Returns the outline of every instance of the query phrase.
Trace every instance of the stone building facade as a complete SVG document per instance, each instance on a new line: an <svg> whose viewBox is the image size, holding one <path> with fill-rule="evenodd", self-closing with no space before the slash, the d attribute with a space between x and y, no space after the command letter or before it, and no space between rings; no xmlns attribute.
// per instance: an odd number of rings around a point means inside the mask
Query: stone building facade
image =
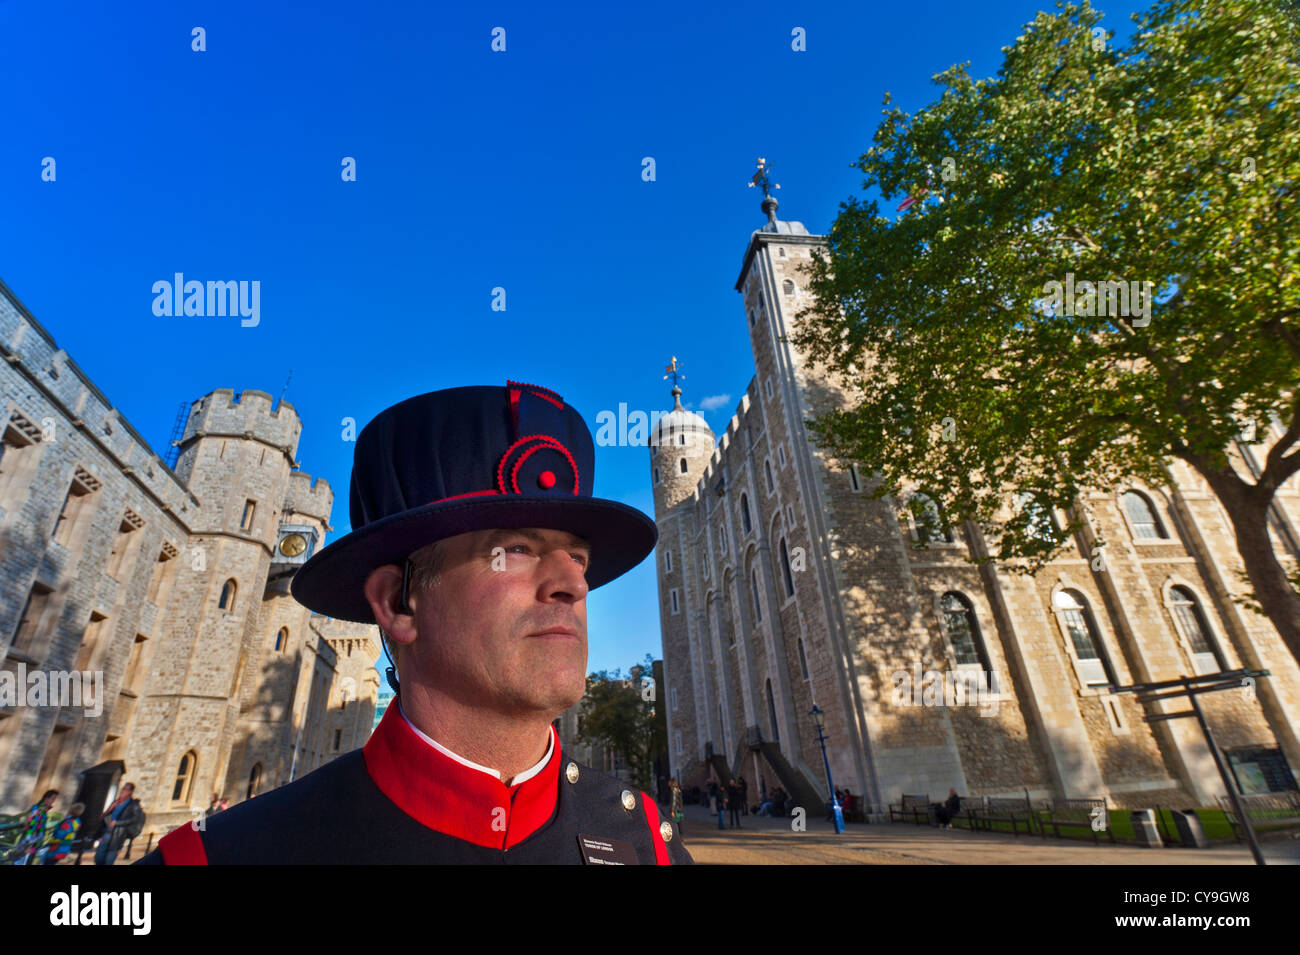
<svg viewBox="0 0 1300 955"><path fill-rule="evenodd" d="M812 442L803 420L847 402L848 391L783 341L803 304L811 252L825 240L776 217L776 200L767 198L768 223L751 235L737 282L757 371L720 439L680 403L658 422L649 461L660 536L657 555L672 770L687 786L713 776L747 775L752 787L782 785L804 806L826 800L826 776L811 710L823 710L830 767L837 787L847 786L876 811L908 792L943 799L950 786L969 796L1106 797L1112 806L1213 805L1224 787L1195 719L1145 723L1145 715L1187 709L1186 700L1148 705L1104 691L1106 683L1128 685L1245 667L1272 671L1255 685L1200 697L1213 731L1246 791L1295 786L1291 767L1300 766L1300 669L1266 618L1240 607L1240 564L1227 516L1205 483L1182 462L1170 461L1167 485L1089 494L1083 504L1091 523L1069 549L1034 577L1017 575L995 563L975 566L966 559L988 553L979 528L970 523L945 533L941 519L914 519L907 500L870 498L867 473L835 466ZM1299 477L1279 491L1274 517L1275 543L1284 562L1297 559ZM1244 469L1260 459L1279 432L1233 449ZM1091 550L1095 532L1108 542L1102 563Z"/></svg>
<svg viewBox="0 0 1300 955"><path fill-rule="evenodd" d="M96 674L103 692L97 703L72 695L0 706L0 812L24 810L46 788L60 788L62 810L76 793L79 772L107 760L121 760L149 816L148 831L160 833L195 817L215 792L235 802L276 787L365 742L378 689L376 628L315 615L292 599L287 586L297 566L325 541L334 496L329 484L300 471L295 456L302 426L294 407L261 391L216 389L190 404L174 468L168 467L10 291L0 282L0 423L4 426L0 473L0 647L11 687L20 674Z"/></svg>

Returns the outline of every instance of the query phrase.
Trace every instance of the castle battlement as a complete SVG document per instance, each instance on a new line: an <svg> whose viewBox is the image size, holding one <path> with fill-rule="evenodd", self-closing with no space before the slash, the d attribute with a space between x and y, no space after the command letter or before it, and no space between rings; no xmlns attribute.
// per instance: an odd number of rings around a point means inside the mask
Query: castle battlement
<svg viewBox="0 0 1300 955"><path fill-rule="evenodd" d="M295 456L301 431L301 422L294 406L282 400L277 406L269 393L254 389L247 389L238 393L228 388L218 388L202 397L192 405L181 444L208 435L253 438L283 449L291 458Z"/></svg>
<svg viewBox="0 0 1300 955"><path fill-rule="evenodd" d="M328 524L334 497L334 493L328 481L323 478L315 478L306 472L294 471L290 473L290 482L285 495L285 509L300 514L306 514Z"/></svg>
<svg viewBox="0 0 1300 955"><path fill-rule="evenodd" d="M729 420L725 434L726 437L734 436L739 430L742 425L742 421L747 418L751 405L750 397L747 391L738 403L735 412Z"/></svg>
<svg viewBox="0 0 1300 955"><path fill-rule="evenodd" d="M58 441L62 429L74 429L91 442L119 470L144 489L164 509L186 522L200 503L149 444L15 296L0 281L0 356L26 378L26 386L12 395L21 407L32 408L45 401L59 412L22 425L23 429L40 433L40 441ZM22 412L0 403L0 422L9 421L10 411Z"/></svg>

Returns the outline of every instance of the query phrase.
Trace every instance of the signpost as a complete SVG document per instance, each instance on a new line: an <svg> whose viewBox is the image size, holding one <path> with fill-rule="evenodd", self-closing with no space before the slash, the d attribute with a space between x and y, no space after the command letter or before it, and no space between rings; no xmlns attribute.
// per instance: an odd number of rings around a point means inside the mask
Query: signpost
<svg viewBox="0 0 1300 955"><path fill-rule="evenodd" d="M1258 865L1266 864L1251 822L1243 806L1229 766L1217 744L1197 699L1200 694L1253 686L1253 680L1272 675L1268 670L1239 669L1171 680L1119 687L1112 685L1108 688L1111 694L1135 692L1140 703L1150 703L1185 697L1189 700L1192 709L1146 716L1144 721L1152 723L1194 716L1198 721L1240 823L1246 835L1253 857Z"/></svg>

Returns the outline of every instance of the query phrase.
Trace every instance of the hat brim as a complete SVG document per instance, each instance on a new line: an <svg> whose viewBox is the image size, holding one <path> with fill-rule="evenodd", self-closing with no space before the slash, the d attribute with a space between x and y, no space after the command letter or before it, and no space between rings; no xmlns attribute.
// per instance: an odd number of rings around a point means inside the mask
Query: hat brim
<svg viewBox="0 0 1300 955"><path fill-rule="evenodd" d="M429 504L378 520L346 535L324 547L297 570L290 586L293 597L311 610L337 619L372 624L376 622L362 588L371 571L386 564L400 564L412 553L439 540L465 533L495 528L528 527L566 531L585 539L592 549L586 580L591 591L633 569L656 547L657 525L646 514L620 502L588 497L535 497L486 495L481 498Z"/></svg>

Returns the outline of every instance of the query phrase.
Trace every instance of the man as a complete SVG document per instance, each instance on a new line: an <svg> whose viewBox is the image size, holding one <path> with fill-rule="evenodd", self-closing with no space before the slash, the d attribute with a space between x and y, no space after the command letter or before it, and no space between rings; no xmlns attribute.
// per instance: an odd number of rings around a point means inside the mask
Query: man
<svg viewBox="0 0 1300 955"><path fill-rule="evenodd" d="M506 385L453 388L408 399L380 413L357 437L351 485L351 532L314 555L296 574L291 593L308 608L335 618L377 623L394 658L388 673L397 695L367 743L297 781L205 819L202 831L187 824L164 836L144 864L516 863L663 864L692 862L674 828L647 796L566 757L550 723L584 694L587 657L586 594L636 566L653 549L658 534L653 520L625 504L593 498L594 446L583 418L552 390L509 381Z"/></svg>
<svg viewBox="0 0 1300 955"><path fill-rule="evenodd" d="M950 788L948 799L945 803L936 807L935 816L940 827L945 830L952 830L951 820L959 814L961 807L961 800L955 788Z"/></svg>
<svg viewBox="0 0 1300 955"><path fill-rule="evenodd" d="M130 781L123 785L120 795L105 811L102 818L104 826L99 838L99 844L94 859L96 865L114 865L118 854L127 840L135 838L138 834L143 821L144 812L140 800L134 797L134 785Z"/></svg>

